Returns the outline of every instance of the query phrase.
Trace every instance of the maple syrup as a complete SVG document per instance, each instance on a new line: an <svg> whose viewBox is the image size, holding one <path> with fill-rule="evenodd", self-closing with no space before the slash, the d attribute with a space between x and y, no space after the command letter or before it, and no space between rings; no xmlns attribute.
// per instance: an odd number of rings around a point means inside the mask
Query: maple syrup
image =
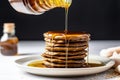
<svg viewBox="0 0 120 80"><path fill-rule="evenodd" d="M33 61L26 65L32 67L45 68L45 65L44 65L42 60L37 60Z"/></svg>
<svg viewBox="0 0 120 80"><path fill-rule="evenodd" d="M5 23L4 26L4 32L3 30L4 33L2 37L1 36L0 46L0 50L2 55L10 56L13 55L17 55L17 49L18 39L15 35L15 24L13 23Z"/></svg>
<svg viewBox="0 0 120 80"><path fill-rule="evenodd" d="M65 44L67 48L66 53L66 60L65 58L66 62L65 64L66 64L65 68L66 67L67 68L67 61L68 53L67 40L66 36L63 32L62 34L60 33L61 34L56 34L52 35L52 39L51 42L53 42L53 41L56 36L60 36L60 35L64 36L65 40ZM54 54L53 49L54 51L54 44L51 49L51 50ZM52 62L52 60L53 56L51 54L51 64ZM52 64L50 65L53 66ZM51 33L52 33L52 32L51 31Z"/></svg>
<svg viewBox="0 0 120 80"><path fill-rule="evenodd" d="M104 64L102 62L101 64L95 63L87 63L89 67L97 67L104 66Z"/></svg>
<svg viewBox="0 0 120 80"><path fill-rule="evenodd" d="M33 61L27 64L27 66L40 68L46 68L44 64L43 60L37 60ZM97 64L99 63L87 63L89 64L88 67L84 67L87 68L96 67L100 67L105 65L103 63Z"/></svg>

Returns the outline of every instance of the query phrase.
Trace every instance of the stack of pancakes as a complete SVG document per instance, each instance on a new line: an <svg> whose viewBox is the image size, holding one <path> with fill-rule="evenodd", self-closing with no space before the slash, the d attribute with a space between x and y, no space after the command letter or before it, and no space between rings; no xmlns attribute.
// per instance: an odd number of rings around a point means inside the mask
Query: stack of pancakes
<svg viewBox="0 0 120 80"><path fill-rule="evenodd" d="M46 67L51 68L76 68L85 67L85 62L86 62L84 58L87 56L88 50L87 52L88 44L88 43L90 35L84 32L67 32L67 33L63 31L49 31L45 33L44 34L46 45L46 49L45 53L42 54L43 58L43 62Z"/></svg>

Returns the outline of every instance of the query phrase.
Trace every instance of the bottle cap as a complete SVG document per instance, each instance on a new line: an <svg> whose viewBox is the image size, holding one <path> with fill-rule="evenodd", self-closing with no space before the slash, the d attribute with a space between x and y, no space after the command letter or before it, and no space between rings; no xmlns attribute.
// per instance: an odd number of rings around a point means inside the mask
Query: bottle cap
<svg viewBox="0 0 120 80"><path fill-rule="evenodd" d="M15 23L4 23L4 28L3 32L10 33L14 33L15 32L14 28L15 30Z"/></svg>

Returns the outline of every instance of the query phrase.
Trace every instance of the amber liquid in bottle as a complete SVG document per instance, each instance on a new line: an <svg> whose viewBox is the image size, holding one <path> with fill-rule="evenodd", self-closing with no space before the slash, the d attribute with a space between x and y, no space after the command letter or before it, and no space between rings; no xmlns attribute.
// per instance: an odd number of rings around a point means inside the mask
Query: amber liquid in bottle
<svg viewBox="0 0 120 80"><path fill-rule="evenodd" d="M2 37L1 36L0 46L1 54L4 55L8 56L17 55L17 50L18 52L17 46L18 42L18 38L15 36L14 29L12 26L14 25L10 24L6 24L4 27L4 33ZM5 28L5 26L6 26L6 27ZM6 29L6 30L5 31L5 29Z"/></svg>
<svg viewBox="0 0 120 80"><path fill-rule="evenodd" d="M45 13L43 12L48 11L54 8L60 7L64 8L68 8L71 4L72 1L70 0L24 0L24 4L27 4L27 8L31 11L35 13Z"/></svg>

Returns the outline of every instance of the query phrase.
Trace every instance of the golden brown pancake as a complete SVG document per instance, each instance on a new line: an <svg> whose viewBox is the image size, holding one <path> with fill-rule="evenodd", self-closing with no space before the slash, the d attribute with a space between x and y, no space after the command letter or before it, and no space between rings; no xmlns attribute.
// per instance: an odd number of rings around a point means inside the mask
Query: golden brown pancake
<svg viewBox="0 0 120 80"><path fill-rule="evenodd" d="M65 60L66 58L66 55L62 56L52 56L44 53L44 54L41 55L45 58L48 58L53 59L51 58L56 59L61 59ZM82 59L86 57L88 55L84 54L80 54L82 55L69 56L67 58L69 60L76 59L79 60L77 59Z"/></svg>
<svg viewBox="0 0 120 80"><path fill-rule="evenodd" d="M85 63L82 64L78 63L71 63L67 64L67 67L66 64L62 64L58 63L60 64L52 63L47 61L43 61L44 65L49 68L66 68L64 67L71 68L80 68L85 66Z"/></svg>
<svg viewBox="0 0 120 80"><path fill-rule="evenodd" d="M59 40L54 40L46 38L43 39L47 42L56 43L64 43L65 44L66 43L65 39L61 40L57 39ZM79 40L75 39L77 40L69 40L70 43L74 43L81 42L88 42L88 40L82 40L84 41Z"/></svg>
<svg viewBox="0 0 120 80"><path fill-rule="evenodd" d="M78 47L88 45L88 42L83 42L71 43L66 44L62 43L64 44L56 43L46 42L46 46L53 47L53 46L56 47L67 47L65 46L74 47Z"/></svg>
<svg viewBox="0 0 120 80"><path fill-rule="evenodd" d="M62 51L66 51L68 48L68 51L79 51L84 50L89 46L76 47L50 47L46 46L46 50L51 51L57 51L61 52Z"/></svg>
<svg viewBox="0 0 120 80"><path fill-rule="evenodd" d="M76 60L77 59L73 60L75 59L70 60L66 60L68 61L60 59L56 59L44 58L44 60L52 63L56 63L60 64L58 63L63 64L61 63L65 64L66 62L69 63L78 63L82 64L80 63L85 63L85 60L84 59L80 59Z"/></svg>
<svg viewBox="0 0 120 80"><path fill-rule="evenodd" d="M85 32L75 32L69 31L71 32L57 31L49 31L45 33L44 32L44 37L52 40L65 40L65 39L73 41L77 40L82 41L88 41L90 36L91 35Z"/></svg>
<svg viewBox="0 0 120 80"><path fill-rule="evenodd" d="M66 52L59 52L47 51L46 49L45 54L46 54L54 56L59 55L57 56L66 55ZM74 51L68 52L68 55L72 55L70 56L75 55L87 54L87 51L85 50L81 50L83 51L78 51L74 52L76 51L72 52Z"/></svg>

